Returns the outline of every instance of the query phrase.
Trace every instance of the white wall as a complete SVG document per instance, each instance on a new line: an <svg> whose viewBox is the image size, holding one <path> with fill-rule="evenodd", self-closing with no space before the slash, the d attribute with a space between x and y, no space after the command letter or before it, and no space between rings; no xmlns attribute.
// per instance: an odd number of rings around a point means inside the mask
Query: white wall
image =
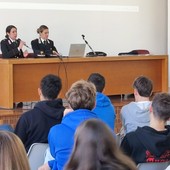
<svg viewBox="0 0 170 170"><path fill-rule="evenodd" d="M134 12L128 11L124 8L118 11L98 11L94 10L90 11L86 10L42 10L34 9L36 10L26 9L1 9L3 5L0 5L0 39L3 39L5 35L5 29L7 25L14 24L18 29L18 36L25 41L29 46L31 40L37 37L36 30L42 23L48 26L50 30L50 38L54 41L57 48L63 55L67 55L70 43L83 43L81 35L84 34L90 45L96 50L100 50L105 52L109 55L117 55L119 52L130 51L134 49L148 49L153 54L167 54L167 0L80 0L35 0L17 0L17 2L33 2L40 3L40 5L45 2L58 4L63 3L68 4L75 4L108 5L119 8L123 6L127 6L127 8L136 8L139 10ZM8 0L8 2L16 2L14 0ZM0 2L7 2L7 1L0 0ZM90 51L87 46L86 51ZM24 5L27 9L28 4ZM12 4L9 8L14 7Z"/></svg>

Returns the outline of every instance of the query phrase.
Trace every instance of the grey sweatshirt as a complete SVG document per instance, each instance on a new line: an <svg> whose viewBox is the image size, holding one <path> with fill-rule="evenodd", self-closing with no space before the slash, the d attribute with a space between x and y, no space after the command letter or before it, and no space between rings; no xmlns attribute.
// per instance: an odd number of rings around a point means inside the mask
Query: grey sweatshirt
<svg viewBox="0 0 170 170"><path fill-rule="evenodd" d="M121 117L122 123L124 130L124 134L131 132L136 130L138 126L141 127L145 126L149 126L150 120L149 114L150 116L149 110L151 103L150 101L145 101L143 102L132 102L122 107L121 112Z"/></svg>

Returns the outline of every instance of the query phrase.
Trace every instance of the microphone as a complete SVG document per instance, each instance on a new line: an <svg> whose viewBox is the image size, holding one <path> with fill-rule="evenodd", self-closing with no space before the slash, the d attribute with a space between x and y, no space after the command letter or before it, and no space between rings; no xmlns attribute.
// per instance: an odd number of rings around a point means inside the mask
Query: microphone
<svg viewBox="0 0 170 170"><path fill-rule="evenodd" d="M97 56L95 52L91 46L90 46L85 38L85 35L82 34L82 37L85 42L91 50L93 52L88 53L87 56L91 56L91 57L96 56ZM89 54L90 54L91 55L89 55Z"/></svg>
<svg viewBox="0 0 170 170"><path fill-rule="evenodd" d="M88 43L85 38L85 35L81 34L83 35L81 35L84 41L88 46L91 50L92 52L87 53L86 56L91 57L102 56L106 56L108 55L104 52L100 51L94 51L93 49Z"/></svg>
<svg viewBox="0 0 170 170"><path fill-rule="evenodd" d="M24 46L30 49L33 49L31 48L25 43L24 42ZM18 39L19 44L21 42L19 41L23 41L19 38Z"/></svg>
<svg viewBox="0 0 170 170"><path fill-rule="evenodd" d="M32 49L26 44L23 45L25 46L30 49Z"/></svg>
<svg viewBox="0 0 170 170"><path fill-rule="evenodd" d="M82 35L83 40L85 37L86 36L82 34Z"/></svg>

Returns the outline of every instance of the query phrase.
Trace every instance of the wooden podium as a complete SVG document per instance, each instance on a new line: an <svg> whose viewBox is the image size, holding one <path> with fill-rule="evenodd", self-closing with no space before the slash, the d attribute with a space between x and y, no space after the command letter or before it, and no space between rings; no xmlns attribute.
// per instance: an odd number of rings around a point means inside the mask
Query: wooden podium
<svg viewBox="0 0 170 170"><path fill-rule="evenodd" d="M168 55L150 55L148 56L122 56L102 57L86 58L88 57L76 58L64 58L61 60L58 58L48 58L40 59L36 58L16 59L0 59L0 107L12 108L14 102L29 101L35 101L39 100L39 98L37 90L39 86L40 81L42 77L48 74L54 74L60 76L62 80L63 87L61 92L60 97L64 97L68 89L72 83L78 80L82 79L86 80L91 73L97 72L102 74L106 79L106 87L104 93L107 95L128 94L133 92L132 84L134 80L137 76L144 75L148 77L153 80L154 86L154 92L158 92L162 91L167 92L168 90Z"/></svg>

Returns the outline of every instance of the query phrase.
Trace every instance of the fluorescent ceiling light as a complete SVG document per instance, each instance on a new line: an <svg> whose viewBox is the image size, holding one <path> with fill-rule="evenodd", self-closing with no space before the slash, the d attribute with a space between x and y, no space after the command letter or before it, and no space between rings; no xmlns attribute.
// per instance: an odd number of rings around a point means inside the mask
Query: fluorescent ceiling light
<svg viewBox="0 0 170 170"><path fill-rule="evenodd" d="M137 6L130 6L112 5L106 5L82 4L66 4L48 3L33 3L25 2L27 3L21 2L0 2L0 9L17 9L35 10L51 10L68 11L98 11L115 12L137 12L139 11L139 7Z"/></svg>

